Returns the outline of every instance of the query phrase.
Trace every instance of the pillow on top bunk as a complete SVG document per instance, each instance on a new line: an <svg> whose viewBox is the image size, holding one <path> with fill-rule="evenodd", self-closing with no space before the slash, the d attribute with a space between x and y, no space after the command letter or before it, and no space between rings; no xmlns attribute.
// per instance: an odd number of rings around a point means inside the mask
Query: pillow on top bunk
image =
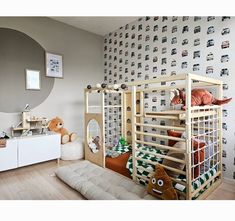
<svg viewBox="0 0 235 221"><path fill-rule="evenodd" d="M204 160L204 148L203 148L206 144L205 142L198 140L193 140L193 150L196 151L193 156L192 163L192 165L198 164L200 158L200 162L203 162ZM182 164L181 166L181 163L175 162L168 160L164 159L163 161L163 165L165 162L167 166L168 165L177 169L184 168ZM184 134L184 133L171 130L167 130L168 136L179 137L179 138L183 136ZM197 166L192 169L192 178L195 178L199 176L200 174L200 168L202 165L198 166ZM182 142L180 142L173 140L169 140L168 143L169 146L177 147L181 147L182 149ZM169 153L169 157L170 156L184 160L184 157L181 155L185 155L184 154L176 152L178 153L177 155L173 154L173 155L171 154L177 151L170 151L172 150L168 151L167 155L167 157ZM173 172L170 172L173 177L177 176L179 175ZM184 149L186 148L186 144L184 141Z"/></svg>
<svg viewBox="0 0 235 221"><path fill-rule="evenodd" d="M163 165L171 167L179 170L183 170L185 166L185 163L176 162L168 159L164 158L162 163ZM185 157L184 153L179 152L174 150L169 150L167 154L167 156L176 158L181 160L185 160ZM182 141L178 141L180 142L177 142L172 146L179 149L183 149L183 151L186 147L186 142ZM166 169L167 174L172 177L176 178L180 175L178 173L173 171L169 170Z"/></svg>

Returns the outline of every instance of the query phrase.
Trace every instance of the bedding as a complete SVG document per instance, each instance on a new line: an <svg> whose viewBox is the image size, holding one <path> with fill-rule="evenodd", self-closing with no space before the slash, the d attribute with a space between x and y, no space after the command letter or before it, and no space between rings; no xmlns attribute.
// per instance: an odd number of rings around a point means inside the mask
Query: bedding
<svg viewBox="0 0 235 221"><path fill-rule="evenodd" d="M130 150L129 152L124 153L115 158L107 157L105 159L105 164L106 168L108 168L125 176L129 178L131 178L131 176L130 172L126 167L127 162L131 154Z"/></svg>

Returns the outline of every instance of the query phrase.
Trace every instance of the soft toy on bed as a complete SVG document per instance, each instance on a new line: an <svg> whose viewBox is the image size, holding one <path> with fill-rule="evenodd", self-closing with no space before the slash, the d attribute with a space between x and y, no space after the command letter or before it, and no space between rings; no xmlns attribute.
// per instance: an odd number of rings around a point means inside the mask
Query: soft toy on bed
<svg viewBox="0 0 235 221"><path fill-rule="evenodd" d="M191 92L191 106L195 106L214 105L222 105L227 103L231 101L233 99L231 98L221 100L217 99L208 91L204 89L193 89ZM185 110L186 96L184 91L178 89L174 91L174 96L171 101L171 105L183 104L182 109Z"/></svg>
<svg viewBox="0 0 235 221"><path fill-rule="evenodd" d="M53 132L60 133L61 135L61 143L64 144L69 142L73 142L77 137L77 134L76 133L72 133L68 134L70 133L63 127L64 125L63 120L58 117L57 117L53 119L49 122L49 126L48 127L50 131L55 131Z"/></svg>
<svg viewBox="0 0 235 221"><path fill-rule="evenodd" d="M178 197L176 192L172 184L172 182L170 178L167 174L162 166L158 165L156 165L155 174L150 178L149 183L147 188L147 192L152 195L165 200L178 200Z"/></svg>

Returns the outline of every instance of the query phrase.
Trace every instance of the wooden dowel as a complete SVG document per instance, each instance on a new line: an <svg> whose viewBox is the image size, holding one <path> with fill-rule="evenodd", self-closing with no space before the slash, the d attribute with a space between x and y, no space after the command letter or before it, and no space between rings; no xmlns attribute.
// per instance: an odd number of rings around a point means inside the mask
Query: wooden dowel
<svg viewBox="0 0 235 221"><path fill-rule="evenodd" d="M175 172L179 174L186 175L186 172L181 170L176 169L162 164L160 164L161 166L168 170ZM155 166L156 165L160 163L150 161L150 160L143 159L138 157L136 157L136 159L142 161L146 163L151 164Z"/></svg>
<svg viewBox="0 0 235 221"><path fill-rule="evenodd" d="M217 173L208 180L202 185L194 191L192 193L192 198L194 196L200 191L204 188L213 180L222 173L220 172L222 171L218 171Z"/></svg>
<svg viewBox="0 0 235 221"><path fill-rule="evenodd" d="M185 131L185 127L183 127L169 126L171 125L167 126L160 125L146 124L136 123L136 126L140 126L149 127L161 129L168 130L168 129L181 131Z"/></svg>
<svg viewBox="0 0 235 221"><path fill-rule="evenodd" d="M186 152L186 150L173 147L165 145L157 144L156 143L148 142L144 141L136 140L136 143L142 144L150 146L153 146L161 149L168 150L172 150L177 152L184 153Z"/></svg>
<svg viewBox="0 0 235 221"><path fill-rule="evenodd" d="M186 186L186 182L179 180L176 179L170 176L169 176L171 180L175 182L176 183L178 183L184 186ZM155 172L156 171L151 171L147 169L140 166L137 166L137 169L140 169L145 171L151 174L149 175L152 176Z"/></svg>
<svg viewBox="0 0 235 221"><path fill-rule="evenodd" d="M172 157L165 155L160 154L151 152L149 151L143 150L142 148L138 148L139 151L142 152L146 154L150 154L160 158L162 158L176 162L180 163L185 164L185 161L183 160L181 160L177 158Z"/></svg>
<svg viewBox="0 0 235 221"><path fill-rule="evenodd" d="M180 141L184 142L185 140L184 138L180 138L166 135L155 134L151 133L143 132L136 131L136 134L148 136L150 136L163 139L167 140L171 140Z"/></svg>

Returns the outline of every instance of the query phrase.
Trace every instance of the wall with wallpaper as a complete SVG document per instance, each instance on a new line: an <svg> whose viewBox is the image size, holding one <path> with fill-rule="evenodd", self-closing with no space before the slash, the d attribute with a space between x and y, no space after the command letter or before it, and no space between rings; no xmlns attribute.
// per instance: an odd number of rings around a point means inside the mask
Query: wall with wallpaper
<svg viewBox="0 0 235 221"><path fill-rule="evenodd" d="M223 88L225 97L233 97L235 93L234 84L235 86L235 67L233 64L235 57L235 48L233 43L235 38L235 18L227 16L216 17L212 16L205 17L193 16L195 17L184 16L180 17L176 16L170 17L164 16L160 17L143 17L132 23L128 24L109 34L104 39L104 63L105 81L110 84L139 80L150 79L154 77L159 77L163 75L171 75L189 72L223 80L224 83ZM223 141L224 145L223 158L223 168L225 177L231 179L235 179L235 116L233 112L235 109L235 103L234 101L223 107ZM169 100L166 94L158 94L160 99L146 96L145 101L145 106L151 110L165 108L169 106Z"/></svg>

